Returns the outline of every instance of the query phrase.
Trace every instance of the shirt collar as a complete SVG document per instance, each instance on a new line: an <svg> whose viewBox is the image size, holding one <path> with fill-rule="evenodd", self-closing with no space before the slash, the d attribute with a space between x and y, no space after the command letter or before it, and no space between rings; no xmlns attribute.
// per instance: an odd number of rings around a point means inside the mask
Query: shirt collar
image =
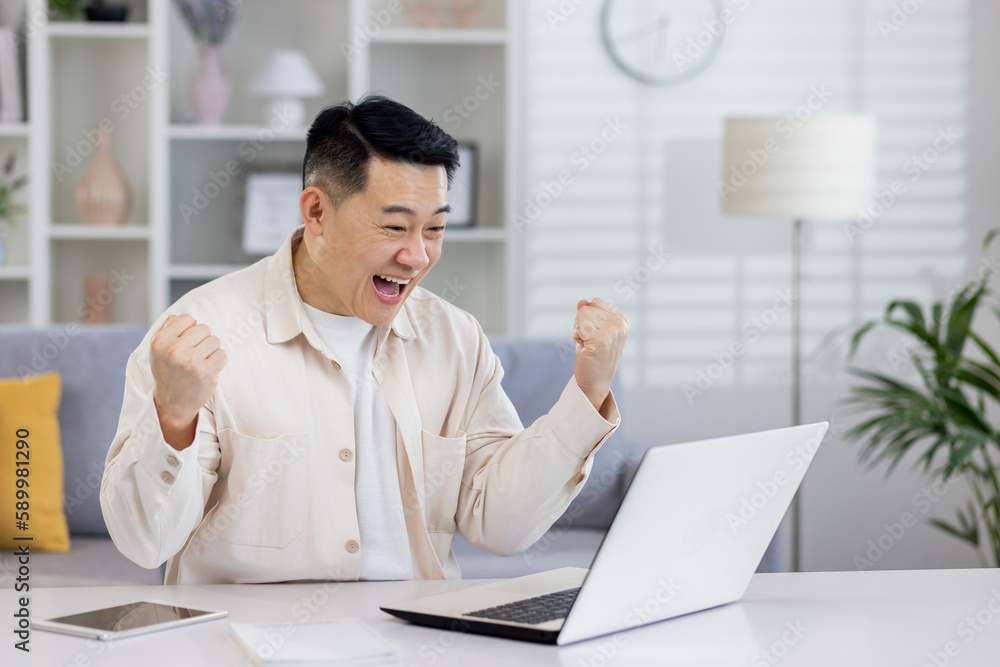
<svg viewBox="0 0 1000 667"><path fill-rule="evenodd" d="M288 235L285 241L268 263L264 281L265 291L265 305L264 314L266 338L269 344L278 344L286 342L305 332L306 325L313 331L296 285L291 254L302 240L304 233L304 226L300 226ZM407 312L409 304L408 300L389 324L380 328L379 340L383 340L390 330L404 340L417 338Z"/></svg>

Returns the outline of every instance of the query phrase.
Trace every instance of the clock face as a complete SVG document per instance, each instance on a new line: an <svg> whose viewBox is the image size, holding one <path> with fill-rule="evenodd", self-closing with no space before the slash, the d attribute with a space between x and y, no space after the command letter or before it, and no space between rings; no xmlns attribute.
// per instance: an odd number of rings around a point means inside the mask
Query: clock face
<svg viewBox="0 0 1000 667"><path fill-rule="evenodd" d="M644 83L656 85L672 85L686 81L703 71L713 60L721 45L726 27L724 19L733 20L732 12L723 13L721 0L606 0L601 15L601 32L605 47L615 64L628 75Z"/></svg>

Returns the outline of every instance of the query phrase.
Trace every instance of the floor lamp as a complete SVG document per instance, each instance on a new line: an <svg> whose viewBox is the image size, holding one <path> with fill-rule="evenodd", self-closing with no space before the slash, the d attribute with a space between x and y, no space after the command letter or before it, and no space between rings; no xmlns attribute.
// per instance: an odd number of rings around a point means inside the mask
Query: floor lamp
<svg viewBox="0 0 1000 667"><path fill-rule="evenodd" d="M854 220L871 201L875 183L875 147L876 125L874 117L858 115L830 115L801 120L793 116L781 117L728 118L725 123L724 166L721 184L723 212L732 215L793 219L792 253L792 425L801 424L801 265L803 220ZM793 572L801 570L801 509L798 493L791 504Z"/></svg>

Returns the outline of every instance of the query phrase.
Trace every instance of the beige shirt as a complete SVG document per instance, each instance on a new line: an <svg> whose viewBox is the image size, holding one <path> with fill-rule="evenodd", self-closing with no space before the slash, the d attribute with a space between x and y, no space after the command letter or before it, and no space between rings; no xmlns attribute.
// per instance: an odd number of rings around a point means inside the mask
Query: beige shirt
<svg viewBox="0 0 1000 667"><path fill-rule="evenodd" d="M102 509L113 541L128 558L149 569L168 561L165 584L239 583L305 580L358 580L366 546L360 543L355 496L355 444L350 386L335 357L312 326L296 288L291 257L304 231L299 227L275 255L188 293L163 314L128 360L124 401L118 431L109 451L101 489ZM500 385L503 371L475 318L421 288L416 288L392 322L380 327L373 368L396 422L397 469L415 578L459 578L460 572L450 547L456 530L479 549L506 556L531 546L562 513L584 484L596 449L614 431L621 417L611 395L598 413L571 377L552 410L525 430ZM188 313L221 338L228 360L212 398L200 411L195 444L182 451L173 450L163 439L152 397L148 342L168 314Z"/></svg>

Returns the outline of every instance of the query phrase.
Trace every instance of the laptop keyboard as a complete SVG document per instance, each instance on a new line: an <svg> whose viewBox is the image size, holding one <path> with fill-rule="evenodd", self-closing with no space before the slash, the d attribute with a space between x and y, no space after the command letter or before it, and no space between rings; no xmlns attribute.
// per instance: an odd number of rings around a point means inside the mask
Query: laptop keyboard
<svg viewBox="0 0 1000 667"><path fill-rule="evenodd" d="M537 624L561 618L566 617L580 589L579 587L483 609L465 614L467 616L530 624Z"/></svg>

